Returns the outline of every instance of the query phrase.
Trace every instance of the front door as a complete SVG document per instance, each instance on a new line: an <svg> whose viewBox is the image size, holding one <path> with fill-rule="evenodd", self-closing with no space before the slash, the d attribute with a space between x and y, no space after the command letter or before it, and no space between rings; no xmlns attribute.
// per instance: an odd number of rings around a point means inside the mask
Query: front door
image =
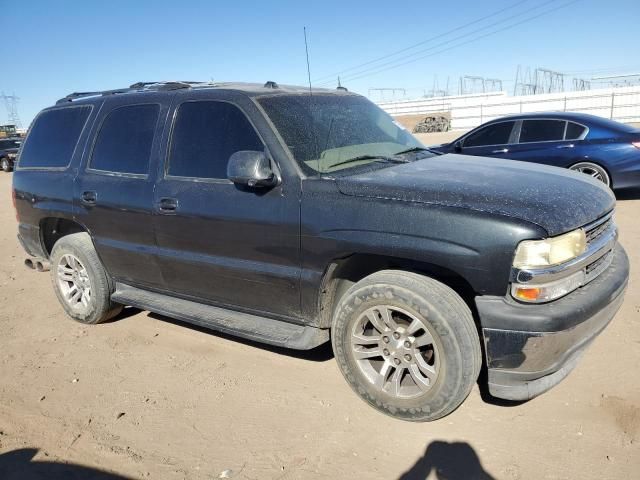
<svg viewBox="0 0 640 480"><path fill-rule="evenodd" d="M299 183L283 177L280 186L271 189L238 187L226 178L228 158L235 152L244 150L261 151L266 148L262 139L243 111L236 104L225 101L200 98L183 95L176 108L164 169L159 175L154 198L156 240L166 290L173 294L213 304L295 318L299 313Z"/></svg>

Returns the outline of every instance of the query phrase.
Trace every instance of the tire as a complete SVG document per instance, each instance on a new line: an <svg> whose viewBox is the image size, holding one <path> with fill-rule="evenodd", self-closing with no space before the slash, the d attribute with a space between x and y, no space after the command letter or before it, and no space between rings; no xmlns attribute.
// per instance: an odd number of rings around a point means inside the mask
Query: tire
<svg viewBox="0 0 640 480"><path fill-rule="evenodd" d="M482 362L480 340L471 312L466 304L452 289L437 281L418 274L401 271L387 270L372 274L352 286L341 299L336 309L332 325L332 346L339 368L352 389L371 406L388 415L402 420L419 422L436 420L450 414L466 399L478 377Z"/></svg>
<svg viewBox="0 0 640 480"><path fill-rule="evenodd" d="M114 288L113 282L102 265L93 246L90 236L86 233L75 233L63 237L56 242L50 256L52 285L59 301L66 312L72 319L85 324L96 324L106 321L121 312L122 306L112 302L110 298Z"/></svg>
<svg viewBox="0 0 640 480"><path fill-rule="evenodd" d="M4 157L0 160L0 167L3 171L8 173L12 171L12 165L8 158Z"/></svg>
<svg viewBox="0 0 640 480"><path fill-rule="evenodd" d="M589 162L579 162L569 167L569 169L575 171L586 174L600 181L606 185L606 186L611 188L611 182L610 177L606 170L601 166L595 163Z"/></svg>

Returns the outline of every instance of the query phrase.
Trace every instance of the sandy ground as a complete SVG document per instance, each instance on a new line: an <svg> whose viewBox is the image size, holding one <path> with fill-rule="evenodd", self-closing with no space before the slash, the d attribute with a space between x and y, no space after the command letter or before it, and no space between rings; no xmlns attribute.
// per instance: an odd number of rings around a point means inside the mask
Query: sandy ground
<svg viewBox="0 0 640 480"><path fill-rule="evenodd" d="M0 242L4 247L0 261L0 479L67 478L241 479L410 478L588 479L635 478L640 470L640 270L640 244L639 200L620 200L617 217L623 242L631 257L633 274L624 305L609 328L595 341L577 368L561 385L535 400L514 407L483 402L477 386L462 407L446 418L430 424L411 424L388 418L368 407L349 390L327 348L299 353L266 347L190 327L145 312L127 311L114 322L92 327L74 323L65 316L52 291L49 275L26 270L22 264L24 255L15 238L16 223L10 200L11 174L0 174Z"/></svg>

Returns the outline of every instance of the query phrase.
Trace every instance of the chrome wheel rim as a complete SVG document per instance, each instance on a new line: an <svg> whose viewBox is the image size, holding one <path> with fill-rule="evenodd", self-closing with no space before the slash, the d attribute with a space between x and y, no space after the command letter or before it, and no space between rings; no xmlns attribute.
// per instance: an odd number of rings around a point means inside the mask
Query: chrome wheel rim
<svg viewBox="0 0 640 480"><path fill-rule="evenodd" d="M58 285L64 301L73 309L78 310L85 310L89 307L91 299L91 285L89 276L87 270L77 257L71 254L65 254L60 259L57 266L57 273Z"/></svg>
<svg viewBox="0 0 640 480"><path fill-rule="evenodd" d="M379 390L397 398L413 398L424 394L430 390L436 382L440 371L440 355L429 326L414 314L395 306L382 305L368 308L354 324L351 334L351 349L358 367L367 380Z"/></svg>
<svg viewBox="0 0 640 480"><path fill-rule="evenodd" d="M606 172L602 168L597 165L589 163L580 163L571 167L571 171L572 170L588 175L595 179L600 181L608 186L609 184L609 178Z"/></svg>

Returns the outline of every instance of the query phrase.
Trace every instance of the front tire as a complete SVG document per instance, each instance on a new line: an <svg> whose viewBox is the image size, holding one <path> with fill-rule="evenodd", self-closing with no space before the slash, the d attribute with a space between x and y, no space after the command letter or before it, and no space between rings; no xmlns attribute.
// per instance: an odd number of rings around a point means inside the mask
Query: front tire
<svg viewBox="0 0 640 480"><path fill-rule="evenodd" d="M8 172L7 173L12 171L12 165L8 158L4 157L0 160L0 167L4 172Z"/></svg>
<svg viewBox="0 0 640 480"><path fill-rule="evenodd" d="M462 299L449 287L428 277L403 271L386 270L372 274L351 287L340 301L333 320L332 331L332 345L337 362L347 382L360 397L376 409L388 415L407 421L431 421L444 417L453 411L466 399L478 377L482 361L479 338L471 312Z"/></svg>
<svg viewBox="0 0 640 480"><path fill-rule="evenodd" d="M117 315L123 307L112 302L110 298L113 291L113 283L101 263L93 246L90 236L86 233L77 233L62 237L55 243L50 256L52 285L59 301L68 315L73 319L81 323L90 324L95 324L103 322Z"/></svg>

